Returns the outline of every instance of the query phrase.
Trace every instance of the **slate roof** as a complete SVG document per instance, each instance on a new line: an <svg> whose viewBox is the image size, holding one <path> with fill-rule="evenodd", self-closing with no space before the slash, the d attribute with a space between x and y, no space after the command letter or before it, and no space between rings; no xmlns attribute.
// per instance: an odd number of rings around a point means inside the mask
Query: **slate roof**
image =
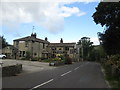
<svg viewBox="0 0 120 90"><path fill-rule="evenodd" d="M76 43L51 43L47 46L50 47L66 47L64 46L74 47Z"/></svg>
<svg viewBox="0 0 120 90"><path fill-rule="evenodd" d="M26 36L28 37L24 37L19 39L15 39L14 41L32 41L44 43L50 43L48 41L37 38L30 36Z"/></svg>

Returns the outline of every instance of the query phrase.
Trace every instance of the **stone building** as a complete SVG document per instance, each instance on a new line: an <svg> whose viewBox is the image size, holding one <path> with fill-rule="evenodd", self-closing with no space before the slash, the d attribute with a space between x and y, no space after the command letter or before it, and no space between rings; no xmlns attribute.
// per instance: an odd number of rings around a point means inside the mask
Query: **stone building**
<svg viewBox="0 0 120 90"><path fill-rule="evenodd" d="M31 36L24 37L19 39L15 39L14 42L14 47L16 47L19 51L19 58L25 57L27 54L27 52L29 52L32 58L33 57L48 57L48 54L47 47L49 43L49 42L46 37L45 40L44 40L37 38L37 37L36 33L32 33Z"/></svg>
<svg viewBox="0 0 120 90"><path fill-rule="evenodd" d="M16 48L12 45L10 45L6 46L6 47L2 49L2 54L5 54L7 58L12 59L10 58L17 59L18 57L18 49Z"/></svg>
<svg viewBox="0 0 120 90"><path fill-rule="evenodd" d="M76 46L76 43L63 43L63 39L61 37L60 43L50 43L47 38L48 37L44 38L46 39L44 40L37 38L37 37L36 33L32 33L31 36L24 37L19 39L15 39L14 42L14 47L18 49L19 50L18 54L19 58L20 59L24 57L26 57L26 56L29 51L31 58L33 57L48 58L55 58L55 57L63 55L64 57L64 55L68 55L70 57L75 60L78 59L79 54L78 49Z"/></svg>
<svg viewBox="0 0 120 90"><path fill-rule="evenodd" d="M55 57L63 55L62 56L68 55L66 56L68 56L74 60L78 60L79 58L78 59L79 53L78 47L77 49L76 47L76 43L63 43L63 39L61 37L60 43L50 43L48 46L50 54L51 52L51 57Z"/></svg>

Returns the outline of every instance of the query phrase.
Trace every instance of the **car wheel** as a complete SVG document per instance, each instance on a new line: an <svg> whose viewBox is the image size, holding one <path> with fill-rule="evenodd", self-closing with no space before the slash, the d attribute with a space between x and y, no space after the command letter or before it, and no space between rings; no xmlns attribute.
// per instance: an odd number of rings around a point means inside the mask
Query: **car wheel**
<svg viewBox="0 0 120 90"><path fill-rule="evenodd" d="M4 55L2 59L5 59L5 57Z"/></svg>

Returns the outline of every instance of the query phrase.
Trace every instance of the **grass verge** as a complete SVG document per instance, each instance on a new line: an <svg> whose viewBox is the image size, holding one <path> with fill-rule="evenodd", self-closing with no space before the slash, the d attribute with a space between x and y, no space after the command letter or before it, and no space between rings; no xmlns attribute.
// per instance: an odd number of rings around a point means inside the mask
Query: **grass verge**
<svg viewBox="0 0 120 90"><path fill-rule="evenodd" d="M120 79L117 77L112 75L111 72L110 68L106 66L103 66L105 75L105 78L108 82L111 88L120 88Z"/></svg>

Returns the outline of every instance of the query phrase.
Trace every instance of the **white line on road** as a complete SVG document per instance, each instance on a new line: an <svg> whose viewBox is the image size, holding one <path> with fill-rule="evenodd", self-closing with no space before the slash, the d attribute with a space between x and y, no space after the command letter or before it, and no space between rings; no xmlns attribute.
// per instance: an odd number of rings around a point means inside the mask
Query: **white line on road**
<svg viewBox="0 0 120 90"><path fill-rule="evenodd" d="M83 65L79 66L82 67L83 67Z"/></svg>
<svg viewBox="0 0 120 90"><path fill-rule="evenodd" d="M73 71L69 71L65 73L60 76L63 76Z"/></svg>
<svg viewBox="0 0 120 90"><path fill-rule="evenodd" d="M76 70L80 67L78 67L73 70Z"/></svg>
<svg viewBox="0 0 120 90"><path fill-rule="evenodd" d="M29 90L32 90L42 86L48 83L53 81L55 79L50 79L50 80L43 83L34 87L31 89Z"/></svg>

